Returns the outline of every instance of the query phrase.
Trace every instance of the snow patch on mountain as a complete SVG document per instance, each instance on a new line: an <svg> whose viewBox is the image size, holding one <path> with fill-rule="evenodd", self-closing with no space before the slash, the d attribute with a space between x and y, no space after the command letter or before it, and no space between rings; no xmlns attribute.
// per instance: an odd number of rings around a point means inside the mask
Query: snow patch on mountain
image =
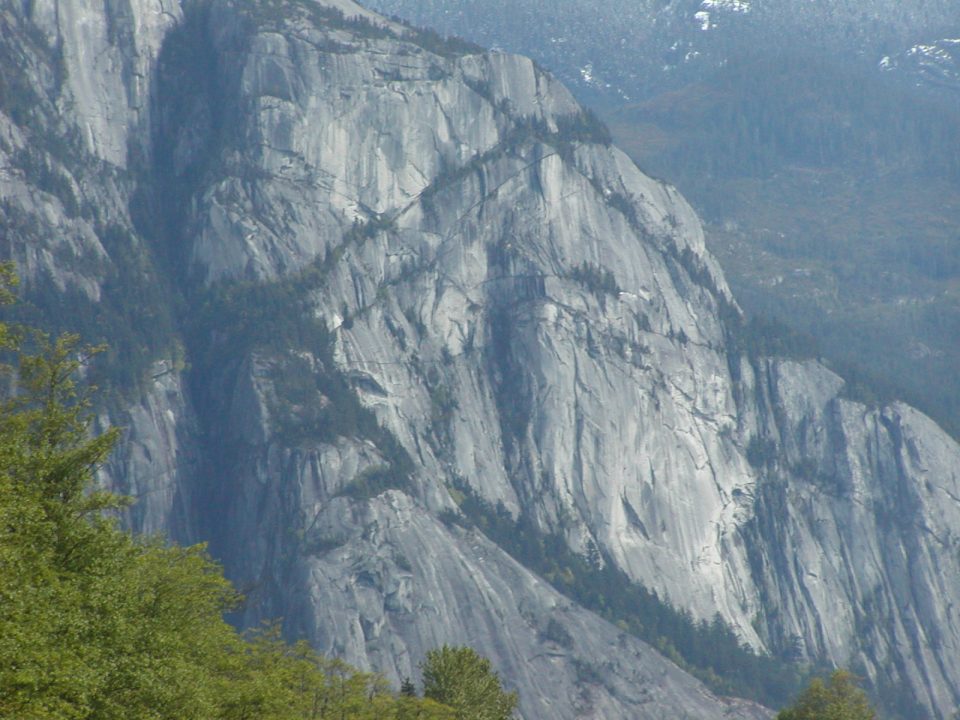
<svg viewBox="0 0 960 720"><path fill-rule="evenodd" d="M884 56L879 63L881 70L896 70L917 75L917 83L928 83L935 86L960 88L960 38L945 38L916 44L896 56Z"/></svg>
<svg viewBox="0 0 960 720"><path fill-rule="evenodd" d="M702 10L707 10L730 11L740 13L749 13L751 9L751 3L745 0L703 0L700 6Z"/></svg>
<svg viewBox="0 0 960 720"><path fill-rule="evenodd" d="M716 26L716 22L712 18L711 11L746 14L751 11L751 4L746 0L702 0L699 11L694 14L694 19L699 23L701 31L706 31Z"/></svg>

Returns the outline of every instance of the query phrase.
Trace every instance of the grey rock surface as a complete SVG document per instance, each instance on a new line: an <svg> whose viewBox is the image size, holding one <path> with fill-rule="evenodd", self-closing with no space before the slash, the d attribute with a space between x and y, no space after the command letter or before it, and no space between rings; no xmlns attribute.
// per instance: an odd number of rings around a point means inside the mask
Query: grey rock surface
<svg viewBox="0 0 960 720"><path fill-rule="evenodd" d="M917 691L923 703L945 712L956 703L951 664L945 659L960 650L953 598L959 589L958 545L960 458L956 442L922 414L901 403L871 410L838 395L843 382L815 364L766 363L757 375L755 387L766 387L770 409L757 431L777 445L777 459L765 465L752 489L755 515L743 532L760 594L770 599L761 612L768 634L807 649L817 648L833 661L881 676L893 667L903 668L900 680ZM822 381L819 402L811 402L810 379Z"/></svg>
<svg viewBox="0 0 960 720"><path fill-rule="evenodd" d="M115 490L136 500L126 512L125 522L139 532L150 534L162 533L183 540L198 539L195 523L196 509L191 487L196 478L201 455L197 435L197 425L181 375L166 361L159 361L151 367L148 387L136 402L128 403L123 409L105 413L97 419L97 428L117 426L123 430L123 440L101 470L101 482Z"/></svg>
<svg viewBox="0 0 960 720"><path fill-rule="evenodd" d="M298 585L306 590L306 596L290 596L286 608L312 625L317 646L360 665L379 668L397 685L403 677L417 677L417 660L432 648L445 644L469 644L487 657L495 657L506 685L520 689L523 717L659 718L665 708L684 717L769 717L765 709L737 701L720 701L654 650L565 599L542 580L531 575L478 532L445 526L401 492L391 491L360 507L342 498L324 504L314 521L314 529L341 544L302 560ZM569 633L569 643L547 639L547 627L552 621Z"/></svg>
<svg viewBox="0 0 960 720"><path fill-rule="evenodd" d="M85 147L96 157L118 168L127 168L129 151L149 152L152 91L151 82L157 57L167 33L182 19L180 0L39 0L24 5L25 15L31 26L42 35L48 46L57 48L63 73L57 104L58 109L76 129Z"/></svg>
<svg viewBox="0 0 960 720"><path fill-rule="evenodd" d="M165 0L153 2L44 0L28 3L0 2L0 54L4 79L0 99L0 248L3 258L14 261L25 288L28 320L35 322L38 313L53 331L81 331L89 343L108 339L117 351L124 345L117 338L133 334L154 354L133 368L129 357L119 358L115 364L128 366L117 399L97 415L95 426L117 425L125 430L125 440L101 473L103 482L137 498L128 520L144 532L165 532L184 539L192 537L188 485L199 462L196 428L175 341L155 318L171 310L146 307L156 298L159 274L152 248L131 217L143 201L138 195L153 146L151 123L156 59L167 32L183 19L178 3ZM151 288L137 297L123 296L118 287ZM114 377L94 379L113 385Z"/></svg>
<svg viewBox="0 0 960 720"><path fill-rule="evenodd" d="M605 138L562 85L527 58L473 49L385 21L349 3L230 1L163 6L133 0L98 6L2 5L4 58L16 55L39 96L32 132L9 104L0 105L0 180L4 245L36 292L78 293L92 303L109 301L118 269L180 293L179 321L143 368L137 390L101 419L129 427L124 445L104 472L105 481L142 499L129 519L134 527L190 541L208 539L248 601L242 622L283 616L289 632L395 680L414 673L425 651L438 643L468 643L485 653L520 694L524 718L763 717L763 708L717 698L650 648L567 600L477 532L455 526L459 483L589 557L603 557L698 618L724 617L757 651L787 653L852 666L874 680L904 683L924 706L943 717L959 700L956 533L960 525L960 447L926 418L903 404L871 409L843 398L843 380L814 362L739 357L730 344L729 317L738 311L691 208L674 189L644 175ZM31 165L22 159L37 129L70 140L67 154L45 146ZM61 37L67 75L57 80L48 45ZM568 648L543 635L552 618L570 633Z"/></svg>

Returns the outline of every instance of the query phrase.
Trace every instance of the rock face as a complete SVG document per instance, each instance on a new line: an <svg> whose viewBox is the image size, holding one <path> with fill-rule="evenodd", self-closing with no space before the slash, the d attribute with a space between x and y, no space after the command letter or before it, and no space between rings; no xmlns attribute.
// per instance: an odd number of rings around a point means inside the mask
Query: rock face
<svg viewBox="0 0 960 720"><path fill-rule="evenodd" d="M135 227L133 216L145 210L140 188L151 164L155 61L167 34L182 18L178 3L168 2L41 0L33 3L5 2L0 5L0 251L5 259L14 260L25 286L26 316L32 323L43 317L52 329L82 332L89 341L105 339L111 343L111 374L96 380L118 392L100 419L127 428L126 441L107 469L118 487L140 499L130 518L139 529L187 532L186 478L198 461L190 400L183 386L183 358L173 334L169 301L149 236Z"/></svg>
<svg viewBox="0 0 960 720"><path fill-rule="evenodd" d="M248 599L242 622L284 616L288 631L396 681L413 674L426 649L444 642L477 646L520 693L524 718L764 716L761 707L719 699L645 645L563 597L478 532L457 525L463 488L601 563L610 562L699 618L723 617L756 649L856 666L873 680L903 683L927 709L944 716L958 701L960 637L954 606L960 594L956 528L960 528L960 448L927 419L904 405L871 409L843 398L843 381L815 363L739 355L731 343L737 309L690 208L676 191L640 173L561 85L526 58L493 53L385 21L344 0L338 3L220 0L167 7L131 0L87 8L4 7L1 49L37 102L12 106L11 81L4 85L0 137L4 248L20 265L35 305L68 322L63 296L110 327L118 358L106 367L116 392L102 419L130 427L105 480L142 498L129 522L188 541L206 539ZM49 140L29 163L24 159L42 130ZM102 64L74 69L73 57Z"/></svg>
<svg viewBox="0 0 960 720"><path fill-rule="evenodd" d="M835 395L843 383L815 364L777 363L762 367L754 382L767 397L758 402L758 435L777 448L775 459L763 460L757 484L751 490L756 515L742 530L760 596L770 599L763 609L764 625L770 636L798 643L809 652L814 648L838 662L881 674L899 668L899 680L916 689L923 703L945 710L955 704L956 681L945 658L959 649L953 598L958 594L958 497L956 493L960 464L957 444L925 416L900 403L873 410ZM821 398L811 398L810 385L820 386Z"/></svg>

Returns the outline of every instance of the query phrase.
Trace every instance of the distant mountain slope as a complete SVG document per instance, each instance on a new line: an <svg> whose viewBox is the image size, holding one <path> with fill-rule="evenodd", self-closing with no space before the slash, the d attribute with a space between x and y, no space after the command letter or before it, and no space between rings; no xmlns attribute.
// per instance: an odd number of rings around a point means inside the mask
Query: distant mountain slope
<svg viewBox="0 0 960 720"><path fill-rule="evenodd" d="M788 0L594 0L588 2L521 0L374 0L369 5L384 13L491 46L532 55L586 97L599 101L636 100L713 71L733 52L749 48L774 51L801 45L816 53L836 53L850 57L863 56L873 64L924 42L933 43L957 27L960 5L956 0L898 2L894 0L792 2Z"/></svg>

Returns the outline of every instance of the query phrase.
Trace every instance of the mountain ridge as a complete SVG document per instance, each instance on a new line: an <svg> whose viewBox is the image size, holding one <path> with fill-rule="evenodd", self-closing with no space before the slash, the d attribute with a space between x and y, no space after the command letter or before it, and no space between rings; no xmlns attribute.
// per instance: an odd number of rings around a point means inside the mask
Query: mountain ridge
<svg viewBox="0 0 960 720"><path fill-rule="evenodd" d="M875 410L839 398L843 382L815 364L745 357L726 351L733 298L706 247L698 219L676 190L643 175L623 153L607 145L570 94L529 60L500 53L485 54L424 34L411 44L404 26L352 21L308 3L238 3L216 0L205 15L183 13L178 38L156 54L160 93L148 126L152 151L164 150L163 180L114 164L118 197L93 219L69 215L55 194L36 189L27 173L7 173L2 192L26 214L50 217L95 249L110 225L128 229L118 244L155 269L170 252L185 299L166 348L150 358L140 394L120 415L131 428L124 450L103 479L146 500L131 522L187 540L208 539L249 601L242 622L285 616L290 632L395 679L411 673L428 644L472 642L518 683L524 717L652 717L669 710L750 718L764 712L753 705L722 702L637 640L566 600L477 533L442 522L458 513L456 483L547 533L560 533L572 551L588 557L602 550L625 572L707 620L719 611L753 647L776 649L799 637L803 653L845 663L861 654L870 678L897 677L886 658L897 649L886 631L875 627L869 655L858 643L855 612L830 616L836 606L864 609L859 583L868 579L898 638L919 638L943 624L942 644L898 659L924 704L941 709L951 703L956 683L943 660L956 645L947 604L931 601L936 624L898 603L905 573L914 573L932 596L955 597L949 574L920 559L955 561L923 536L900 533L913 568L876 564L878 544L887 537L867 510L853 527L867 530L859 545L847 538L843 519L864 500L887 513L902 493L914 499L910 516L949 546L957 447L904 405ZM799 561L826 579L815 594L806 573L791 575L776 552L800 537ZM19 235L7 224L5 250L20 259L55 241ZM109 296L109 263L82 276L91 295ZM39 255L63 288L73 283L52 249ZM574 640L570 649L545 636L553 613ZM99 186L82 174L80 206L101 200ZM97 157L116 145L88 132L84 152ZM161 194L133 212L137 185ZM777 528L777 504L788 509L789 535ZM920 493L925 467L944 477ZM155 220L158 238L143 238L144 217ZM812 510L834 530L817 531ZM865 563L843 561L855 549ZM825 495L823 474L837 487Z"/></svg>

